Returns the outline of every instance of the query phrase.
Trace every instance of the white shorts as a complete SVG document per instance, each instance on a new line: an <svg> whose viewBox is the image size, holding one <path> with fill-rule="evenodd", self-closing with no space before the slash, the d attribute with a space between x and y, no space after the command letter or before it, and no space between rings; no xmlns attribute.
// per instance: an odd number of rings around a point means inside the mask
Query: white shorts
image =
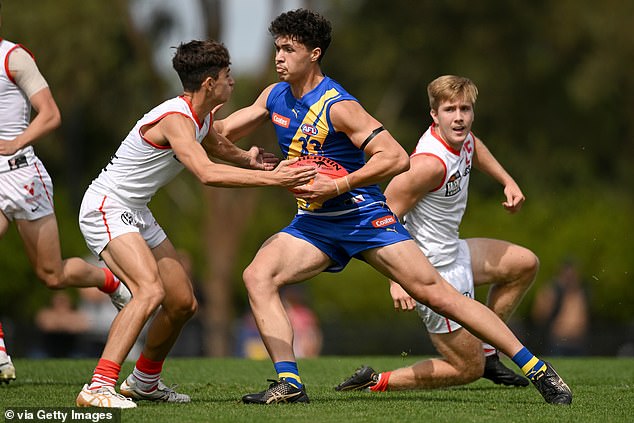
<svg viewBox="0 0 634 423"><path fill-rule="evenodd" d="M133 209L122 204L111 197L87 191L84 196L79 213L79 226L88 247L98 257L111 240L124 234L135 232L140 233L150 248L156 247L168 237L154 218L149 208Z"/></svg>
<svg viewBox="0 0 634 423"><path fill-rule="evenodd" d="M36 157L32 164L12 170L0 173L0 211L11 221L18 219L32 221L50 215L54 213L53 196L53 186L51 178L40 160Z"/></svg>
<svg viewBox="0 0 634 423"><path fill-rule="evenodd" d="M436 267L441 276L446 280L463 295L473 299L474 297L474 286L469 247L465 240L460 240L456 260L449 265ZM426 326L428 332L438 334L454 332L463 326L435 312L428 307L417 302L416 310Z"/></svg>

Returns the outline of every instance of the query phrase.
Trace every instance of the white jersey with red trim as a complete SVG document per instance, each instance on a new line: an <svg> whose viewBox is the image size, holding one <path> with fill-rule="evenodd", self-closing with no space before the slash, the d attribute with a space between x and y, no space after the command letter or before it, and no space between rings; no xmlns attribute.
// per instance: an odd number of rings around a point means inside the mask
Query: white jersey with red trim
<svg viewBox="0 0 634 423"><path fill-rule="evenodd" d="M112 157L110 161L88 188L90 192L114 198L123 204L132 208L141 208L146 206L158 189L170 182L184 167L175 155L171 147L155 145L143 137L142 130L149 125L153 125L170 114L181 114L191 119L194 125L196 140L200 143L207 136L211 122L211 115L205 116L203 120L199 120L186 98L180 96L166 101L152 109L139 120Z"/></svg>
<svg viewBox="0 0 634 423"><path fill-rule="evenodd" d="M0 140L13 140L19 135L23 133L30 123L31 113L31 105L25 93L16 84L9 71L8 64L9 53L22 46L0 38ZM0 156L0 172L8 171L34 162L35 158L34 150L32 146L28 146L9 156Z"/></svg>
<svg viewBox="0 0 634 423"><path fill-rule="evenodd" d="M469 134L464 142L460 151L452 149L437 133L433 124L420 138L411 157L423 154L435 157L442 162L445 169L445 174L441 184L435 189L425 195L404 217L405 226L430 261L433 266L442 266L453 263L458 252L459 228L467 203L469 178L472 165L475 143L473 135Z"/></svg>

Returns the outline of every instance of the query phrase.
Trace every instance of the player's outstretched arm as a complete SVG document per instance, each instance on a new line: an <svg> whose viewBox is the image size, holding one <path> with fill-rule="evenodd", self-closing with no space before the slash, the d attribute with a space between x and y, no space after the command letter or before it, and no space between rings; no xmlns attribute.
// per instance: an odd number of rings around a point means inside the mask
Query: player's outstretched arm
<svg viewBox="0 0 634 423"><path fill-rule="evenodd" d="M213 125L216 131L234 143L244 137L250 134L266 121L269 115L266 105L266 100L274 84L268 87L263 91L252 105L245 107L234 112L227 117L223 119L215 121Z"/></svg>
<svg viewBox="0 0 634 423"><path fill-rule="evenodd" d="M280 160L271 153L267 153L261 148L254 146L246 151L240 148L210 127L209 133L202 143L204 150L211 156L237 165L242 167L261 170L273 170Z"/></svg>
<svg viewBox="0 0 634 423"><path fill-rule="evenodd" d="M167 115L144 135L159 145L169 144L172 148L179 161L205 185L225 187L280 186L290 188L307 183L316 176L316 170L311 167L288 167L289 161L282 162L277 168L271 171L243 169L238 167L222 164L214 163L209 159L205 150L195 139L193 123L187 117L177 114Z"/></svg>
<svg viewBox="0 0 634 423"><path fill-rule="evenodd" d="M520 210L525 198L520 188L516 182L497 160L480 139L476 137L475 140L474 166L490 176L501 184L504 188L504 193L507 200L501 204L510 212L513 213Z"/></svg>

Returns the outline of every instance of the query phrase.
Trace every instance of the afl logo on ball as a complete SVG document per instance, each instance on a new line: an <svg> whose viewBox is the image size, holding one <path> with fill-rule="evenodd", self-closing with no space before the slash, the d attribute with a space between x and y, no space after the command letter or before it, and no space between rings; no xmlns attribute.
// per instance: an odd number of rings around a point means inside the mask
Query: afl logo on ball
<svg viewBox="0 0 634 423"><path fill-rule="evenodd" d="M129 211L125 211L127 212L122 213L121 218L122 222L127 225L133 225L134 221L134 216Z"/></svg>

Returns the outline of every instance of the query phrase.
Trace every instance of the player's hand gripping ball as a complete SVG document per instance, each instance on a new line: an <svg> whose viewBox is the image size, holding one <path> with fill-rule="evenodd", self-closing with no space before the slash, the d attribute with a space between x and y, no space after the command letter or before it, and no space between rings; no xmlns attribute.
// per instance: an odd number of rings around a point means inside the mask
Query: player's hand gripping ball
<svg viewBox="0 0 634 423"><path fill-rule="evenodd" d="M326 157L315 155L308 155L306 156L301 156L299 160L290 165L290 167L307 166L315 167L318 173L328 177L332 179L336 179L348 175L348 171L341 165L334 160ZM292 193L296 190L290 189ZM312 179L308 184L313 183Z"/></svg>

